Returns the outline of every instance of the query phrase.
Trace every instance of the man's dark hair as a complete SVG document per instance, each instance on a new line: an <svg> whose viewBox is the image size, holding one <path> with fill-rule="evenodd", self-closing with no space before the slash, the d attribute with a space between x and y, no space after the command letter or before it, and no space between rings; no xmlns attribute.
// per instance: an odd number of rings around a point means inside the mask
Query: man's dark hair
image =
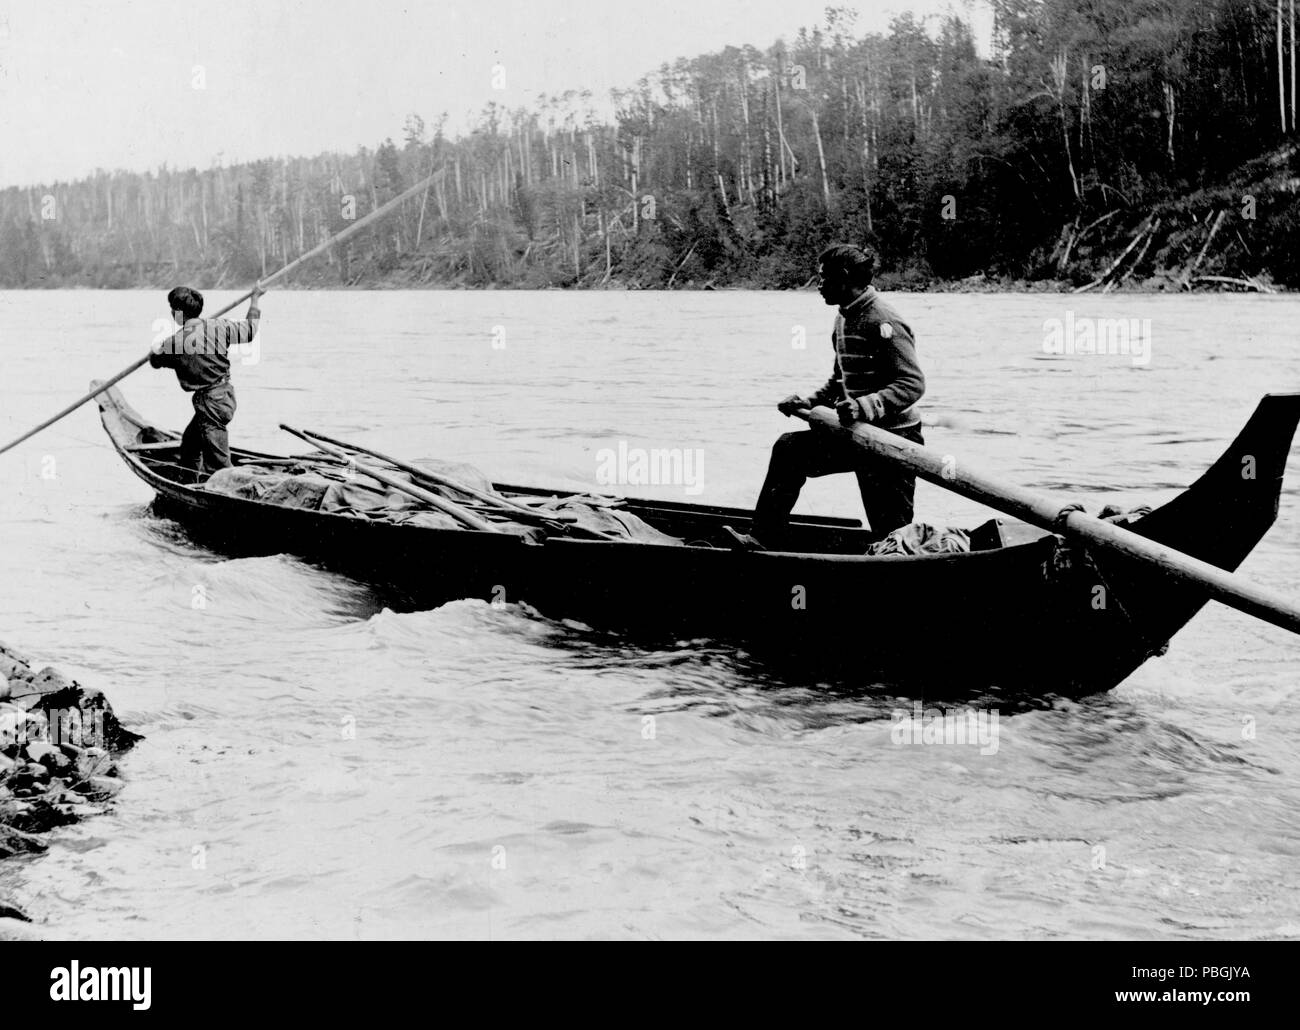
<svg viewBox="0 0 1300 1030"><path fill-rule="evenodd" d="M850 284L864 287L870 285L874 276L877 260L875 253L869 249L846 244L835 244L825 249L819 256L819 263L824 271Z"/></svg>
<svg viewBox="0 0 1300 1030"><path fill-rule="evenodd" d="M196 318L201 314L204 303L203 297L198 291L186 286L180 286L172 289L167 295L170 310L181 311L185 319Z"/></svg>

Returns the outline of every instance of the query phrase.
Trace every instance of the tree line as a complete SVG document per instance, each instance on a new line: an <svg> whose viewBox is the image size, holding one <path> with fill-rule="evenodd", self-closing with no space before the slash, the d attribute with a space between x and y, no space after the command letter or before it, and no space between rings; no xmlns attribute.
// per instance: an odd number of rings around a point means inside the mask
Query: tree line
<svg viewBox="0 0 1300 1030"><path fill-rule="evenodd" d="M1217 243L1194 270L1299 283L1292 139L1296 131L1295 0L990 0L994 26L991 54L979 54L969 23L956 16L926 20L902 14L882 33L859 33L849 8L827 8L824 24L762 49L744 45L667 64L612 96L614 116L600 116L587 92L544 97L531 109L489 104L468 131L451 139L445 118L407 117L400 139L357 151L199 169L98 173L76 182L0 190L0 286L149 286L181 280L207 286L242 285L281 266L428 175L434 179L394 217L338 247L297 281L308 284L692 287L738 285L790 288L808 282L818 250L834 239L873 245L893 286L906 287L977 276L1114 283L1139 268L1186 267L1211 234ZM1126 264L1105 272L1122 245Z"/></svg>

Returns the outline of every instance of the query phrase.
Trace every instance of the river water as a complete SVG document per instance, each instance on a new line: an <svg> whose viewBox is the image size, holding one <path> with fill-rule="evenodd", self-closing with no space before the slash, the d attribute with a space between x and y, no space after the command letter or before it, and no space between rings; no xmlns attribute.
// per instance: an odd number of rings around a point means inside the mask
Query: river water
<svg viewBox="0 0 1300 1030"><path fill-rule="evenodd" d="M1204 611L1155 659L1106 696L1001 716L995 746L896 743L892 715L911 701L786 683L734 650L697 640L654 652L477 599L408 615L383 610L363 586L285 556L230 560L191 544L177 526L149 514L150 493L109 449L92 404L0 460L0 639L107 692L122 719L147 738L123 764L128 785L109 814L54 833L47 854L0 864L0 898L25 908L45 936L78 938L767 937L796 938L1300 938L1300 694L1294 638L1218 605ZM771 407L783 394L819 386L830 370L830 313L812 293L271 292L258 352L236 365L238 444L286 452L300 446L276 427L283 420L408 456L471 460L499 480L750 506L773 438L793 426ZM1097 507L1167 500L1213 461L1265 392L1300 388L1300 300L1283 297L894 296L916 333L930 386L925 406L930 445L1025 484ZM162 292L0 292L0 437L11 439L146 350ZM598 484L599 453L625 446L700 450L698 482L625 487ZM1292 595L1300 578L1300 464L1292 459L1278 523L1241 571ZM1131 318L1149 332L1150 355L1045 354L1052 327L1091 318ZM181 428L189 409L171 374L144 369L123 384L128 399L156 424ZM922 483L917 517L955 525L984 520L979 507ZM810 483L801 510L859 516L852 477ZM682 583L742 605L722 584Z"/></svg>

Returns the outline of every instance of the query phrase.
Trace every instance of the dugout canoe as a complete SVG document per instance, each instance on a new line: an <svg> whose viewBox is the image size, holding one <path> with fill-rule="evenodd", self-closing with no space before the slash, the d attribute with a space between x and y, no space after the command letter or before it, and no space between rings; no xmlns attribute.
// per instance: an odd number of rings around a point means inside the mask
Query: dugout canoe
<svg viewBox="0 0 1300 1030"><path fill-rule="evenodd" d="M626 508L663 532L698 544L688 546L555 538L537 544L506 534L400 525L210 493L183 482L175 461L180 435L148 424L114 387L97 397L104 428L122 460L155 492L154 511L181 524L195 541L232 557L288 553L371 584L390 606L418 611L464 597L521 602L550 618L569 619L647 639L714 638L808 672L879 685L919 686L927 697L970 694L975 688L1078 696L1108 690L1165 647L1206 603L1205 594L1118 555L1098 553L1019 523L1009 523L1006 545L956 555L866 556L870 535L855 519L796 516L789 552L746 552L727 549L724 524L744 532L753 513L740 508L628 498ZM1225 569L1236 570L1276 519L1284 470L1300 414L1300 393L1266 395L1239 435L1208 471L1175 498L1131 525L1133 531ZM523 500L560 495L555 491L496 483L501 494ZM235 464L267 455L233 448Z"/></svg>

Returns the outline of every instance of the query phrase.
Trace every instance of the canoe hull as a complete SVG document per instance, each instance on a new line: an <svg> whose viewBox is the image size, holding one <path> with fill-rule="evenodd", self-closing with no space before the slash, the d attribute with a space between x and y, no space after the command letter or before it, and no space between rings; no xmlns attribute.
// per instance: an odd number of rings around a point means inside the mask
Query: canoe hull
<svg viewBox="0 0 1300 1030"><path fill-rule="evenodd" d="M733 643L758 656L805 673L863 685L895 684L932 698L996 690L1077 696L1110 689L1155 653L1203 606L1206 598L1122 560L1061 550L1062 542L1050 535L1015 546L957 555L869 557L858 554L752 553L716 548L560 539L534 544L503 534L412 527L213 494L174 482L131 449L139 443L174 438L141 421L115 390L99 400L105 427L127 465L157 492L156 511L179 522L196 541L231 556L290 553L373 585L385 605L417 611L462 598L527 605L546 616L625 634L647 644L706 637ZM666 532L692 540L722 520L744 530L748 512L630 500L629 507ZM839 543L860 531L845 520L809 519L802 527L811 537ZM1225 568L1248 552L1254 541L1239 543L1221 561ZM1253 512L1250 531L1261 534L1272 517ZM1187 545L1192 532L1181 522L1166 529ZM1285 445L1300 416L1300 398L1295 398ZM1260 452L1258 441L1237 442Z"/></svg>

